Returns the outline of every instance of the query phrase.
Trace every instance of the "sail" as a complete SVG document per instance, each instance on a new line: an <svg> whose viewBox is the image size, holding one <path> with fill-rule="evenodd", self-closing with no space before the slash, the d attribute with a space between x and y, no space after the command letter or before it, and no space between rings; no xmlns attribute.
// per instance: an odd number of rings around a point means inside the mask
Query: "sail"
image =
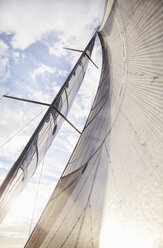
<svg viewBox="0 0 163 248"><path fill-rule="evenodd" d="M79 248L88 247L116 248L147 247L158 248L163 246L163 230L162 226L163 210L163 182L162 178L163 148L163 58L163 1L159 0L152 1L148 0L117 0L108 2L106 14L99 35L102 44L103 62L100 81L96 96L82 134L66 167L44 211L26 244L25 248L44 248L75 247Z"/></svg>
<svg viewBox="0 0 163 248"><path fill-rule="evenodd" d="M50 146L55 136L62 124L64 120L63 116L66 117L69 111L83 79L85 74L86 70L92 51L96 35L95 34L80 57L64 84L55 98L48 109L34 133L25 147L17 160L9 172L6 178L2 184L0 188L0 222L1 222L9 210L14 199L18 196L34 173L35 173L37 167L45 155L46 152ZM61 115L57 112L60 111Z"/></svg>

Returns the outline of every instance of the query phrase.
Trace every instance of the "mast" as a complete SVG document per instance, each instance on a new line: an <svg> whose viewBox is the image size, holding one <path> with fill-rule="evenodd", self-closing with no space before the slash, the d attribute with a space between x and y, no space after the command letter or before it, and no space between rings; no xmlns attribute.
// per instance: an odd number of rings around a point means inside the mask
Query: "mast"
<svg viewBox="0 0 163 248"><path fill-rule="evenodd" d="M45 104L49 106L47 111L38 126L17 160L9 172L5 179L0 188L0 223L8 212L12 205L12 203L17 197L23 189L35 172L38 166L46 152L50 146L54 138L61 126L64 120L68 121L74 129L75 128L66 118L69 111L76 95L84 77L92 51L95 39L96 33L82 53L79 59L69 75L67 79L51 104ZM29 102L37 103L39 102L22 99ZM21 100L16 98L14 99ZM46 103L39 103L42 104Z"/></svg>
<svg viewBox="0 0 163 248"><path fill-rule="evenodd" d="M163 84L163 30L162 26L163 18L163 2L159 0L154 1L118 0L111 4L108 0L107 12L99 34L102 46L103 62L100 81L96 96L86 123L77 145L44 211L27 242L25 248L82 247L123 248L138 247L161 247L163 234L161 221L163 216L162 206L163 200L163 182L162 178L163 174L162 168L163 158L162 154L163 146L163 100L162 96Z"/></svg>

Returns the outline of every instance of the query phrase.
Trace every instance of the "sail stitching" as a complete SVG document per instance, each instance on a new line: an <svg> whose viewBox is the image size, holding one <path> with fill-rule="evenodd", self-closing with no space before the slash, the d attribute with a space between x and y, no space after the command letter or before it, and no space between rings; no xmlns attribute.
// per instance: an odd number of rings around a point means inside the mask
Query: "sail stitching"
<svg viewBox="0 0 163 248"><path fill-rule="evenodd" d="M134 134L137 138L138 141L141 145L148 155L150 159L151 161L152 159L152 163L150 163L150 165L152 169L154 172L154 173L159 180L162 179L160 175L158 173L155 167L153 166L154 162L152 157L149 153L149 151L148 151L146 146L142 145L141 140L140 142L140 137L138 135L136 131L134 131L134 128L132 124L131 125L127 117L123 111L121 110L122 113L126 120L127 120L130 127Z"/></svg>
<svg viewBox="0 0 163 248"><path fill-rule="evenodd" d="M97 104L96 102L96 104L92 109L91 107L91 111L95 109L101 102L105 97L107 95L105 94L109 92L106 91L105 92L101 98Z"/></svg>
<svg viewBox="0 0 163 248"><path fill-rule="evenodd" d="M91 208L91 204L89 200L89 207L90 215L91 229L91 234L92 248L93 248L94 244L93 239L93 224L92 219Z"/></svg>
<svg viewBox="0 0 163 248"><path fill-rule="evenodd" d="M69 237L73 231L79 220L83 214L84 213L82 224L84 223L84 222L86 211L89 205L92 192L95 180L97 173L98 168L100 163L101 153L101 151L99 155L98 154L99 158L98 157L95 161L96 162L98 158L98 161L97 165L93 179L93 180L89 194L88 199L86 205L83 210L82 214L80 216L77 220L77 221L73 227L71 231L65 240L62 246L61 244L61 247L63 247ZM84 225L81 225L81 231L83 226ZM90 177L90 174L92 170L91 170L89 174ZM89 176L87 179L88 181ZM93 165L92 168L94 168ZM78 237L79 239L79 236ZM93 241L92 242L93 244Z"/></svg>
<svg viewBox="0 0 163 248"><path fill-rule="evenodd" d="M108 134L106 134L106 135L102 142L92 155L90 157L88 160L88 162L90 158L91 159L93 157L103 144L103 143L107 137L107 136L110 132L110 129ZM80 156L72 161L69 162L69 164L73 163L80 158L81 154ZM81 136L81 140L82 138L84 136ZM105 119L103 122L104 124ZM82 146L82 143L81 144L80 146ZM80 149L82 150L81 147ZM82 142L82 140L80 141ZM96 116L95 115L95 117L96 117ZM106 119L106 116L105 117Z"/></svg>
<svg viewBox="0 0 163 248"><path fill-rule="evenodd" d="M89 126L92 121L96 118L103 107L105 105L107 98L106 98L104 102L98 111L94 116L84 128L84 130Z"/></svg>
<svg viewBox="0 0 163 248"><path fill-rule="evenodd" d="M78 248L77 247L79 240L81 231L83 226L85 216L86 212L84 207L83 211L82 215L83 215L82 221L81 222L79 231L77 237L74 248ZM84 212L84 216L83 214Z"/></svg>
<svg viewBox="0 0 163 248"><path fill-rule="evenodd" d="M78 198L84 187L90 175L90 174L92 171L94 167L95 166L92 166L92 167L89 174L88 175L86 179L85 179L83 184L79 192L74 201L74 202L69 209L62 222L52 237L49 242L47 247L49 247L50 243L55 237L62 225L67 217L69 213L73 207ZM96 159L93 164L94 165L96 162L98 158L99 156L100 158L100 154L98 154Z"/></svg>
<svg viewBox="0 0 163 248"><path fill-rule="evenodd" d="M109 152L106 145L106 140L104 144L106 152L109 162L109 166L110 166L113 179L115 187L115 191L118 199L120 200L118 201L121 209L122 209L121 200L119 196L118 191L117 183L115 177L113 168L111 162L109 154Z"/></svg>
<svg viewBox="0 0 163 248"><path fill-rule="evenodd" d="M69 234L66 238L64 242L63 242L61 246L62 248L72 233L78 223L82 216L83 216L81 225L79 230L79 234L77 238L77 240L78 240L80 233L80 229L82 229L82 224L83 226L86 211L87 206L85 206L82 212L78 218L76 222L72 228ZM75 246L74 248L76 248L76 243Z"/></svg>

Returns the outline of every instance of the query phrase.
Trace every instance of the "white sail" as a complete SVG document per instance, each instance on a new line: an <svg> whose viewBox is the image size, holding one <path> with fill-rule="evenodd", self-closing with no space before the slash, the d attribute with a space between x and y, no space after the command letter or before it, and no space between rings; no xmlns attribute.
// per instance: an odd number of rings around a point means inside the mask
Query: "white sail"
<svg viewBox="0 0 163 248"><path fill-rule="evenodd" d="M95 40L95 35L89 43L72 70L66 81L51 104L49 108L40 123L29 141L13 166L2 184L0 188L0 223L8 212L11 207L13 202L23 189L29 180L35 172L39 164L45 155L46 152L50 146L57 132L61 126L64 120L62 116L66 117L70 109L74 99L83 80L90 58ZM57 109L61 114L61 115L55 110Z"/></svg>
<svg viewBox="0 0 163 248"><path fill-rule="evenodd" d="M73 153L40 219L25 246L27 248L87 247L136 248L159 248L163 246L163 229L162 225L163 211L163 173L162 169L163 157L163 56L163 0L117 0L108 2L106 16L99 32L103 53L103 63L100 82L95 99L83 132Z"/></svg>

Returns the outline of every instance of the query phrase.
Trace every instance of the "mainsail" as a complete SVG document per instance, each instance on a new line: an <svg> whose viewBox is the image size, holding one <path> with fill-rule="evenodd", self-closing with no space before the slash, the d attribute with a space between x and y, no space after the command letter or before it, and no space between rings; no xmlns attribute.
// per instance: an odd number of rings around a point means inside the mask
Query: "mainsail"
<svg viewBox="0 0 163 248"><path fill-rule="evenodd" d="M108 2L106 14L99 33L102 46L103 62L100 81L96 96L82 134L68 163L44 211L25 246L27 248L91 247L103 247L119 248L144 247L159 248L163 246L163 229L162 225L163 211L163 182L162 178L163 148L163 69L163 0L118 0Z"/></svg>
<svg viewBox="0 0 163 248"><path fill-rule="evenodd" d="M25 186L36 170L43 157L50 146L57 132L61 126L64 120L63 116L66 117L70 109L74 99L82 82L89 62L93 47L95 39L96 34L95 34L80 57L64 84L51 104L41 121L34 133L25 147L17 160L14 164L0 188L0 223L8 212L14 199L18 196Z"/></svg>

